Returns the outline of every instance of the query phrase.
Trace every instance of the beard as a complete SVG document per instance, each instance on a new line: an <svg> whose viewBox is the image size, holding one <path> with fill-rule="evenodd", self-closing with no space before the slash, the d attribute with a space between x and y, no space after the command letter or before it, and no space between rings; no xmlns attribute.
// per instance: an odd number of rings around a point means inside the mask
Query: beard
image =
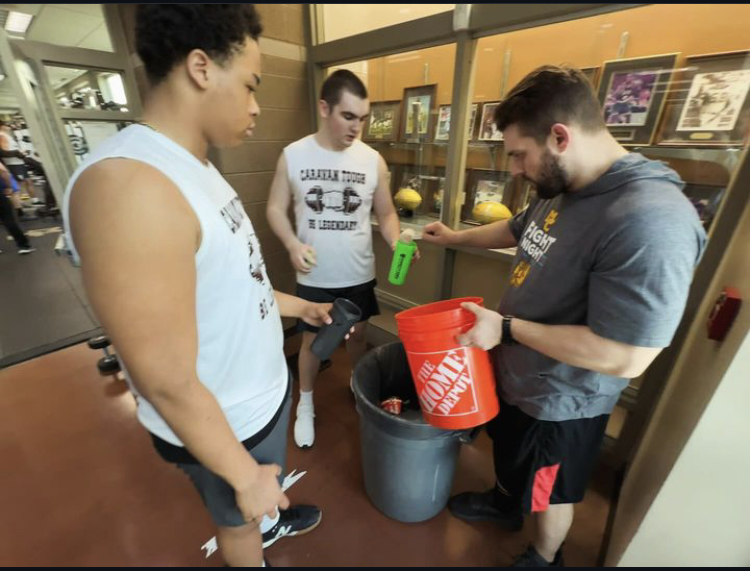
<svg viewBox="0 0 750 571"><path fill-rule="evenodd" d="M534 180L528 177L525 177L535 185L537 193L540 198L545 200L554 198L559 195L568 192L570 187L569 179L568 175L560 163L559 159L553 156L549 150L545 149L542 161L538 180Z"/></svg>

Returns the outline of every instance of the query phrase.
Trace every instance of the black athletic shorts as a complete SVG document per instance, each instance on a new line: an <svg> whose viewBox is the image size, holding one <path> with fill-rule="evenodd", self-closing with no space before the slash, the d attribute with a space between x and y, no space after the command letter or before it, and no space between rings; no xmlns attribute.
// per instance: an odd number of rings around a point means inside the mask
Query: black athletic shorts
<svg viewBox="0 0 750 571"><path fill-rule="evenodd" d="M7 165L7 169L12 173L16 180L21 181L28 179L28 172L26 166L22 164L13 164L11 165Z"/></svg>
<svg viewBox="0 0 750 571"><path fill-rule="evenodd" d="M321 288L297 284L296 295L303 299L318 303L333 303L337 297L349 300L359 307L362 312L360 322L367 321L370 317L381 314L374 289L377 284L376 279L372 281L357 285L343 288ZM299 319L298 327L300 331L318 332L319 328L310 325Z"/></svg>
<svg viewBox="0 0 750 571"><path fill-rule="evenodd" d="M533 418L517 408L500 400L500 412L487 426L488 433L492 439L497 482L507 491L520 511L526 513L545 511L550 504L578 503L582 500L598 457L608 421L610 415L563 421L544 421Z"/></svg>

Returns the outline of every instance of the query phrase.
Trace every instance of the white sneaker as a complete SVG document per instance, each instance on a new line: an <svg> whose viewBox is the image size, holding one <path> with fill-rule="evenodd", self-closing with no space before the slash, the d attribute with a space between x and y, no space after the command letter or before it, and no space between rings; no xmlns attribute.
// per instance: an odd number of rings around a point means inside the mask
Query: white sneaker
<svg viewBox="0 0 750 571"><path fill-rule="evenodd" d="M35 251L35 249L31 247L25 247L27 248L22 248L18 250L18 254L21 255L26 255L31 253Z"/></svg>
<svg viewBox="0 0 750 571"><path fill-rule="evenodd" d="M315 438L314 421L314 406L307 404L299 403L297 409L297 416L294 427L294 439L298 447L303 448L310 448L314 443Z"/></svg>

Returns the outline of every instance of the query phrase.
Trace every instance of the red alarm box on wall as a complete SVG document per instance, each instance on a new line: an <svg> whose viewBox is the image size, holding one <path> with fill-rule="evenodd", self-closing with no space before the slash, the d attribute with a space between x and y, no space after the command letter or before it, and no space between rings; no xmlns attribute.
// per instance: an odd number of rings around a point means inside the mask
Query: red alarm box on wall
<svg viewBox="0 0 750 571"><path fill-rule="evenodd" d="M723 341L732 325L740 309L741 301L739 290L733 287L725 287L718 298L708 319L707 329L708 331L708 338L717 341Z"/></svg>

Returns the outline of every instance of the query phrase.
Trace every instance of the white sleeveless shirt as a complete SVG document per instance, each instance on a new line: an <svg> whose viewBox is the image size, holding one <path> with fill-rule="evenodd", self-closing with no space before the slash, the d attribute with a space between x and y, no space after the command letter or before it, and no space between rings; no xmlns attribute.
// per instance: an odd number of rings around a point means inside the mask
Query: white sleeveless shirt
<svg viewBox="0 0 750 571"><path fill-rule="evenodd" d="M379 153L358 139L344 151L333 151L322 148L317 142L313 134L287 146L284 151L293 196L298 239L316 250L317 264L309 274L297 273L297 282L303 285L324 288L341 288L367 283L375 278L375 261L372 246L372 231L370 217L374 193L378 184Z"/></svg>
<svg viewBox="0 0 750 571"><path fill-rule="evenodd" d="M187 150L165 136L142 125L131 125L101 144L74 173L65 192L63 210L66 237L74 259L78 259L69 226L69 209L71 190L80 173L92 165L107 158L123 158L143 162L160 171L174 183L193 210L200 224L202 235L201 244L195 255L198 350L196 368L199 379L216 398L239 441L245 440L261 430L273 417L285 397L288 374L283 348L283 333L280 315L255 232L238 196L212 164L203 164ZM184 446L154 407L143 398L138 398L138 419L150 432L173 445ZM138 394L127 371L127 362L122 364L132 391Z"/></svg>
<svg viewBox="0 0 750 571"><path fill-rule="evenodd" d="M6 141L9 151L19 151L20 147L15 137L10 135L4 131L0 130L0 136ZM3 158L3 162L8 166L15 165L24 165L25 163L23 159L16 157L6 157L8 158Z"/></svg>

